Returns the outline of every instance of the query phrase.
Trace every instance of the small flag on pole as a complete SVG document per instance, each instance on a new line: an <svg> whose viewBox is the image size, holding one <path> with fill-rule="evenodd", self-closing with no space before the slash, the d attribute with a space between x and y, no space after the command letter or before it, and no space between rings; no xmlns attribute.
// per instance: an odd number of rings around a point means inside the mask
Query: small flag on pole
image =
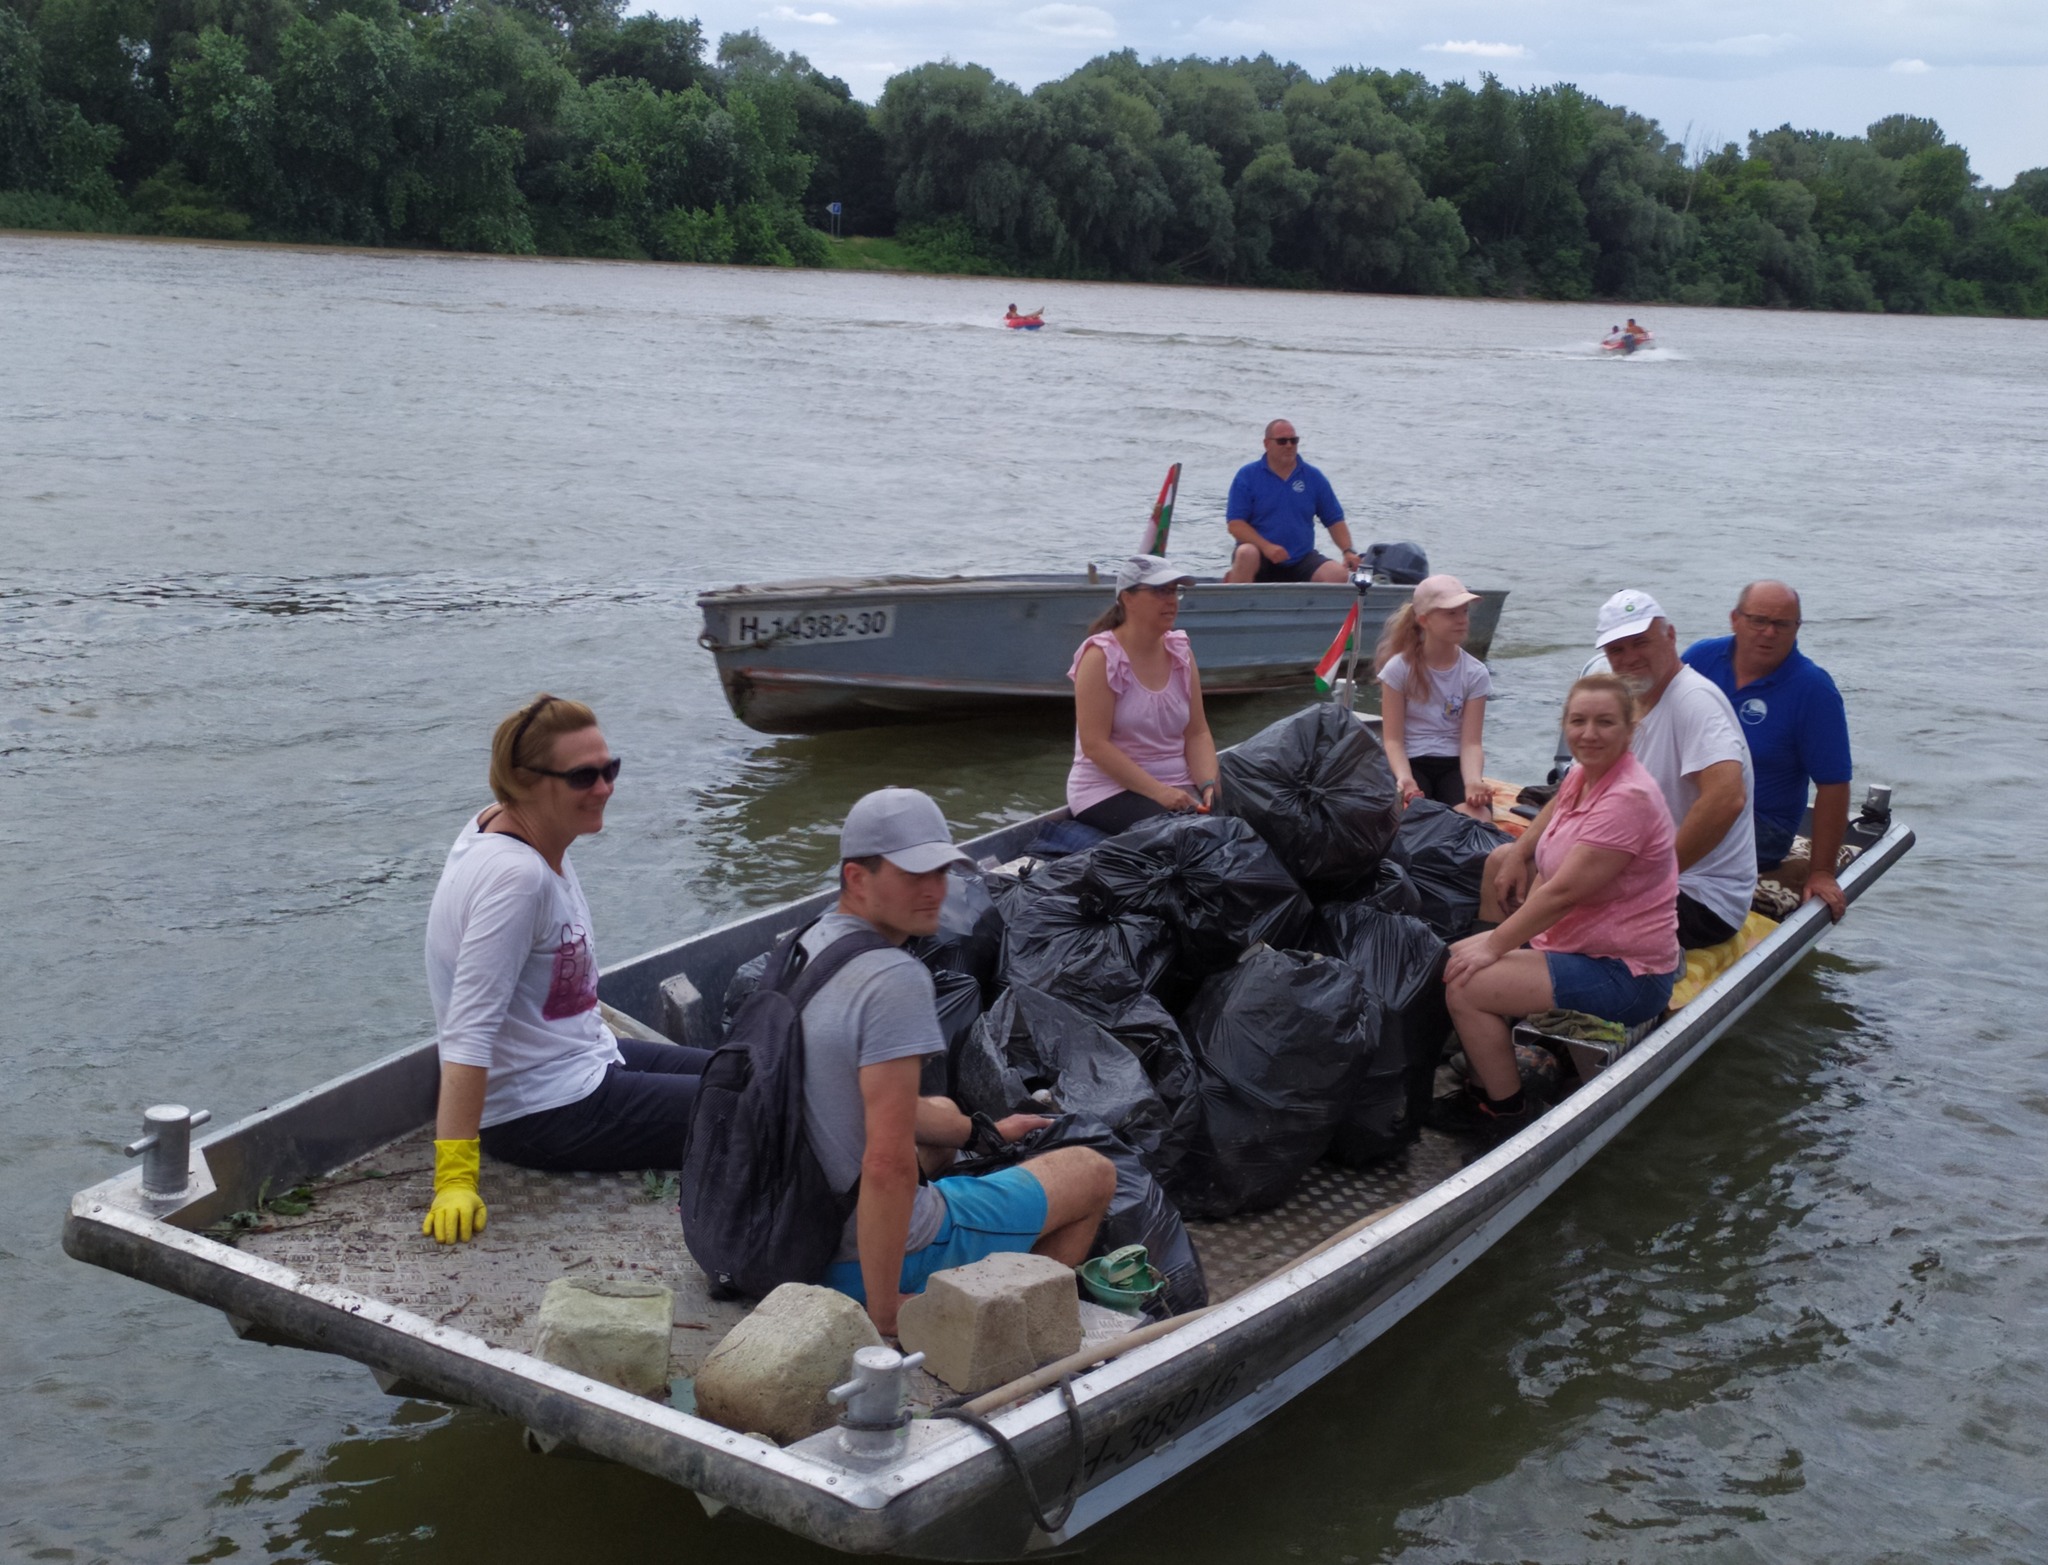
<svg viewBox="0 0 2048 1565"><path fill-rule="evenodd" d="M1354 602L1331 646L1316 667L1315 682L1319 693L1327 694L1333 691L1337 670L1349 651L1358 628L1359 606Z"/></svg>

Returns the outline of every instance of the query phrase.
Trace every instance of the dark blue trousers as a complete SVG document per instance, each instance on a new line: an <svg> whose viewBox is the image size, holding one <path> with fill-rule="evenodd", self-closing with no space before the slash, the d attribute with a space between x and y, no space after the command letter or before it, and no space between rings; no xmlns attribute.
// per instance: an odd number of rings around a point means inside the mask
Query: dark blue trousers
<svg viewBox="0 0 2048 1565"><path fill-rule="evenodd" d="M481 1147L493 1157L525 1167L547 1171L676 1170L680 1165L683 1141L703 1069L711 1057L710 1050L621 1038L617 1043L625 1063L610 1065L597 1087L582 1100L489 1127L480 1132Z"/></svg>

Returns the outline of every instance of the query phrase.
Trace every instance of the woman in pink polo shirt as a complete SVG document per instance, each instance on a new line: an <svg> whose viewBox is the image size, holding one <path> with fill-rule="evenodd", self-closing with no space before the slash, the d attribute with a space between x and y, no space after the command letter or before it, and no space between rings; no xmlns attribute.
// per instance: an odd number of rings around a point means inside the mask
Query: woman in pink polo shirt
<svg viewBox="0 0 2048 1565"><path fill-rule="evenodd" d="M1534 1116L1521 1091L1510 1039L1509 1019L1555 1008L1575 1010L1632 1026L1662 1013L1682 965L1675 922L1678 870L1670 812L1656 782L1629 751L1635 724L1633 697L1619 677L1604 673L1580 678L1568 693L1563 723L1575 765L1561 784L1536 852L1536 880L1526 900L1498 926L1455 943L1444 974L1449 1008L1473 1071L1474 1092L1450 1117L1504 1140Z"/></svg>
<svg viewBox="0 0 2048 1565"><path fill-rule="evenodd" d="M1211 810L1217 793L1217 756L1203 707L1199 674L1186 633L1174 628L1182 588L1195 577L1160 556L1140 555L1127 558L1116 575L1117 600L1091 627L1068 672L1076 691L1076 745L1067 785L1068 805L1076 820L1112 835L1163 813Z"/></svg>

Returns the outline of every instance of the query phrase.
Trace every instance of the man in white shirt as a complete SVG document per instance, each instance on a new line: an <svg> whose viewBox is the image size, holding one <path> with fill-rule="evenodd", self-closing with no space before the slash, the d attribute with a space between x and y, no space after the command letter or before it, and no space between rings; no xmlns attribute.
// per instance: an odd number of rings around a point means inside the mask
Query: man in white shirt
<svg viewBox="0 0 2048 1565"><path fill-rule="evenodd" d="M1680 886L1677 902L1679 942L1687 950L1720 944L1740 930L1754 896L1756 876L1752 761L1733 708L1717 686L1680 661L1674 628L1653 597L1637 590L1614 594L1600 609L1595 644L1635 696L1637 717L1632 753L1657 781L1674 821ZM1481 918L1495 922L1518 908L1532 883L1535 845L1551 814L1548 804L1525 834L1490 854L1483 879Z"/></svg>
<svg viewBox="0 0 2048 1565"><path fill-rule="evenodd" d="M1656 778L1673 816L1680 873L1679 936L1685 950L1716 945L1734 936L1746 917L1755 891L1756 861L1752 802L1754 781L1751 757L1734 709L1719 688L1680 660L1674 627L1651 595L1633 590L1616 593L1601 607L1595 643L1637 698L1638 722L1632 748L1637 760Z"/></svg>

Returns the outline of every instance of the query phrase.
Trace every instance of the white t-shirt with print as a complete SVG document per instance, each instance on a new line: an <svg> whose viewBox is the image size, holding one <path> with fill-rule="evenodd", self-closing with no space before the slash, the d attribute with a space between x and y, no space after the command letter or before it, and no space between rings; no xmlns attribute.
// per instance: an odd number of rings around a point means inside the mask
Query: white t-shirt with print
<svg viewBox="0 0 2048 1565"><path fill-rule="evenodd" d="M565 859L558 877L536 850L512 836L482 832L472 818L451 847L429 911L426 942L426 966L441 1062L485 1067L489 1072L481 1124L486 1127L579 1101L597 1088L608 1065L622 1060L614 1038L599 1018L596 961L589 911L572 865Z"/></svg>
<svg viewBox="0 0 2048 1565"><path fill-rule="evenodd" d="M1462 717L1467 701L1491 697L1490 673L1482 662L1460 647L1456 664L1448 670L1427 669L1431 694L1426 702L1409 696L1409 665L1404 653L1391 657L1379 674L1381 685L1399 690L1405 701L1404 745L1409 757L1458 757L1461 752Z"/></svg>

